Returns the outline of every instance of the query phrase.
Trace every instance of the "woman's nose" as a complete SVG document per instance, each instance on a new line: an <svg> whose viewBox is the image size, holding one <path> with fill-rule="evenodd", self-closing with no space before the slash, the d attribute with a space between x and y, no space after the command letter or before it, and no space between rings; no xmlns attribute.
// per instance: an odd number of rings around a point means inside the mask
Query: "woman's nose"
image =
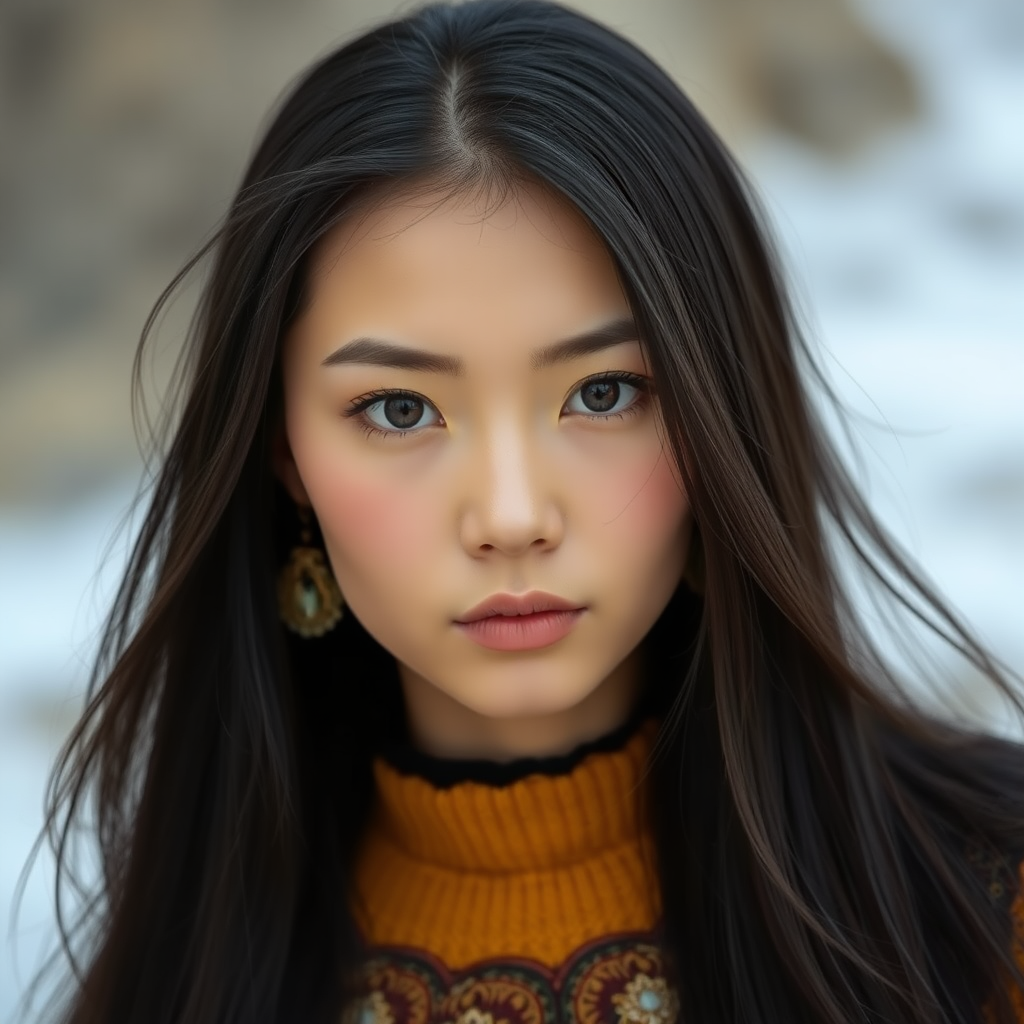
<svg viewBox="0 0 1024 1024"><path fill-rule="evenodd" d="M475 556L497 549L508 556L518 556L531 549L546 550L560 545L564 532L564 523L553 468L544 456L542 439L530 436L525 430L508 426L494 432L481 444L470 465L467 483L467 499L462 520L462 541L468 552Z"/></svg>

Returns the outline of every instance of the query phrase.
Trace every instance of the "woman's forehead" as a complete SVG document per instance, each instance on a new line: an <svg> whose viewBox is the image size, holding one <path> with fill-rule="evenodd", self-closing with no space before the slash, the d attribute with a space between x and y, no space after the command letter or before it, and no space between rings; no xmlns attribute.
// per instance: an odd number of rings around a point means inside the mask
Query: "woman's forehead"
<svg viewBox="0 0 1024 1024"><path fill-rule="evenodd" d="M428 267L462 256L474 264L482 254L541 260L546 264L558 263L566 267L593 263L595 273L614 270L614 264L603 242L581 213L567 200L538 184L523 182L496 197L491 190L472 189L460 191L423 187L412 192L392 194L348 217L335 226L315 248L312 271L315 278L330 274L341 263L347 273L357 264L392 270L415 260Z"/></svg>
<svg viewBox="0 0 1024 1024"><path fill-rule="evenodd" d="M541 333L571 334L599 319L624 315L629 309L614 263L597 233L571 204L537 187L523 185L497 204L478 194L398 196L339 223L321 243L312 263L307 292L307 314L314 318L367 329L376 325L362 321L392 321L398 326L461 323L468 332L494 328L497 320L511 330L535 328Z"/></svg>

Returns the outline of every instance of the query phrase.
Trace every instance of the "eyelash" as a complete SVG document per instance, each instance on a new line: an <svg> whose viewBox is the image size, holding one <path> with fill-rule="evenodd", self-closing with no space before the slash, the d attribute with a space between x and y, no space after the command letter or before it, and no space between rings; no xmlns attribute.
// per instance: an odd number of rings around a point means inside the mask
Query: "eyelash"
<svg viewBox="0 0 1024 1024"><path fill-rule="evenodd" d="M409 397L433 407L433 403L417 393L401 389L378 389L355 400L343 414L347 417L357 417L359 426L367 436L379 436L388 439L415 435L425 428L419 427L385 430L369 422L362 414L369 408L385 399L393 397ZM651 388L648 378L626 371L611 371L589 377L580 382L570 394L569 398L590 384L609 382L623 382L637 389L638 393L631 405L620 411L606 414L576 414L592 420L624 419L640 412L650 394Z"/></svg>

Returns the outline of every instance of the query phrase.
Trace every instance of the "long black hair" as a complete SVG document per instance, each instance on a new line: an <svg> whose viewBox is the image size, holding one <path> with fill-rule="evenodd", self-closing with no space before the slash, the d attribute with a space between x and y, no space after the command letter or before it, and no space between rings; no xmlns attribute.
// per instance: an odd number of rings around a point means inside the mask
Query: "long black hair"
<svg viewBox="0 0 1024 1024"><path fill-rule="evenodd" d="M176 279L153 312L204 258L211 264L181 369L180 390L143 525L105 634L86 709L52 779L49 832L66 879L69 836L81 819L99 836L103 884L62 934L78 968L62 1019L75 1024L211 1024L337 1020L359 959L359 941L348 908L352 861L371 801L370 761L376 740L401 711L392 660L351 616L326 640L292 643L277 620L273 579L294 528L271 470L270 447L281 413L279 342L302 303L308 253L320 237L359 206L419 185L512 190L524 180L542 184L582 211L615 261L655 379L667 437L695 516L706 569L702 602L670 602L657 626L656 673L663 720L652 772L665 935L686 1022L969 1022L999 993L1012 967L1009 918L977 864L1009 873L1024 842L1024 761L1018 746L938 724L897 696L896 680L861 628L835 568L836 544L845 546L878 587L931 627L1009 696L1006 677L891 544L833 452L805 391L814 364L797 330L751 194L732 158L672 80L630 42L575 12L540 0L484 0L430 6L364 34L316 64L288 94L260 143L217 236Z"/></svg>

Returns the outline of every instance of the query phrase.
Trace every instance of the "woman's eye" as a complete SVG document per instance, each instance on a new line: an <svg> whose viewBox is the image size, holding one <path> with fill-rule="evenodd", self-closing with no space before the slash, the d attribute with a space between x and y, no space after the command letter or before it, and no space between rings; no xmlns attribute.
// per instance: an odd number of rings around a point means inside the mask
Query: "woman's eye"
<svg viewBox="0 0 1024 1024"><path fill-rule="evenodd" d="M362 405L361 411L366 420L379 430L386 432L407 432L417 428L434 425L440 421L440 416L429 402L423 398L411 393L397 393ZM429 417L432 410L433 418Z"/></svg>
<svg viewBox="0 0 1024 1024"><path fill-rule="evenodd" d="M445 424L440 414L427 399L415 393L395 390L374 392L357 399L344 415L356 417L363 430L370 436L391 437L411 436L425 428ZM562 411L592 419L610 419L628 416L640 411L650 388L647 379L639 375L623 372L591 378L578 385Z"/></svg>
<svg viewBox="0 0 1024 1024"><path fill-rule="evenodd" d="M588 379L579 386L565 407L570 413L596 418L609 418L635 411L647 391L647 379L634 374L618 374Z"/></svg>

